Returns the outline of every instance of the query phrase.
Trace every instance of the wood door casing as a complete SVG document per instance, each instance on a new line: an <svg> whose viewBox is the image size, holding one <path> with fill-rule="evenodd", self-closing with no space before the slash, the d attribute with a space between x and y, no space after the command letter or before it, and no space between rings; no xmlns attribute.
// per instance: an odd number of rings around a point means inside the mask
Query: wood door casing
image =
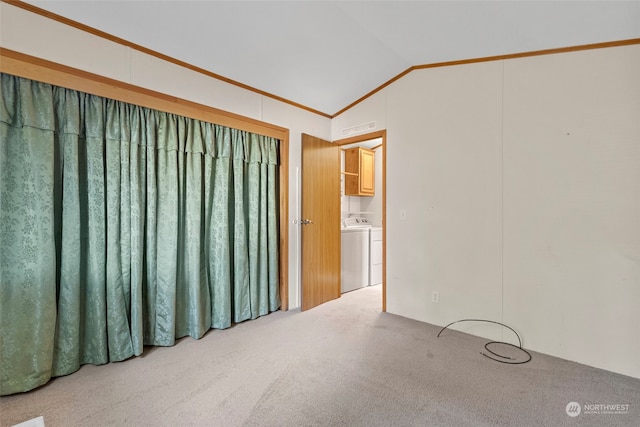
<svg viewBox="0 0 640 427"><path fill-rule="evenodd" d="M300 226L302 235L301 265L302 277L301 290L302 310L306 310L340 297L340 276L341 272L340 241L340 151L337 145L309 135L302 134L302 219L313 221L312 223Z"/></svg>

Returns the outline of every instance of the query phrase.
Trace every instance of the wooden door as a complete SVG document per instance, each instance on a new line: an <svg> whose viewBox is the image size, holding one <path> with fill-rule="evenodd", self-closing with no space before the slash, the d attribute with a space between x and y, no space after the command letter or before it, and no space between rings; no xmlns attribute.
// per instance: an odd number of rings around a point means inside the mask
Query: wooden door
<svg viewBox="0 0 640 427"><path fill-rule="evenodd" d="M302 237L301 262L302 279L301 290L302 310L306 310L340 297L340 237L340 151L338 146L318 138L302 134L302 222L301 229Z"/></svg>

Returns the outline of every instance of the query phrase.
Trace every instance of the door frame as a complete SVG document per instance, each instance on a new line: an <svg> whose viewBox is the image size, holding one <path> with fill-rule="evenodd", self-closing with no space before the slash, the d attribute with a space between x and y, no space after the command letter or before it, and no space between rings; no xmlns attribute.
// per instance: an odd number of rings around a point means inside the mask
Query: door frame
<svg viewBox="0 0 640 427"><path fill-rule="evenodd" d="M381 130L333 141L333 143L339 146L355 144L379 138L381 139L382 161L382 234L383 260L382 295L382 311L386 313L386 290L387 264L386 257L387 239L386 234L387 230L386 223L386 195L387 191L386 186L386 129Z"/></svg>

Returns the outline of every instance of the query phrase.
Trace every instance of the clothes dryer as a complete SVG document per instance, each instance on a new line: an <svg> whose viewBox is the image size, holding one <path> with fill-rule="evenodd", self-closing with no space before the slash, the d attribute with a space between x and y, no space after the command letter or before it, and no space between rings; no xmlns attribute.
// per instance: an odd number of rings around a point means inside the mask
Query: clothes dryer
<svg viewBox="0 0 640 427"><path fill-rule="evenodd" d="M348 218L343 221L343 226L341 230L341 293L347 292L364 287L369 286L370 255L369 240L370 234L369 230L371 227L365 219L359 218Z"/></svg>

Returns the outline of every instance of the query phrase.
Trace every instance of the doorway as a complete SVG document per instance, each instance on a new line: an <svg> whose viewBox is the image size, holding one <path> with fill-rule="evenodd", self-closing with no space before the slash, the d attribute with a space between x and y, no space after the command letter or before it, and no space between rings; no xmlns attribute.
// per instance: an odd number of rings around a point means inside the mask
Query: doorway
<svg viewBox="0 0 640 427"><path fill-rule="evenodd" d="M379 279L382 289L382 311L386 312L386 170L386 131L383 130L335 141L333 142L341 148L343 155L347 150L357 147L361 147L372 152L376 166L374 175L375 185L373 194L367 193L363 196L353 196L352 190L345 191L346 182L350 174L345 172L343 163L341 169L341 225L344 225L344 220L348 218L355 218L362 219L372 226L368 241L369 252L366 257L368 272L367 283L376 286ZM350 257L359 263L364 261L359 257L348 254L347 258L343 255L342 267L343 273L348 269L347 276L343 275L343 280L354 280L353 285L342 283L342 287L347 290L356 289L363 278L357 275L360 265L353 268L348 263ZM352 240L350 234L342 234ZM351 276L355 270L356 276Z"/></svg>
<svg viewBox="0 0 640 427"><path fill-rule="evenodd" d="M340 199L340 148L355 144L361 144L376 139L381 139L375 146L380 153L381 167L380 187L382 199L382 205L380 217L381 223L382 268L381 301L382 311L386 311L386 149L386 130L374 132L332 142L326 141L306 134L302 134L301 214L300 219L301 239L300 284L301 307L303 311L340 297L341 292L341 259L340 246L341 242Z"/></svg>

